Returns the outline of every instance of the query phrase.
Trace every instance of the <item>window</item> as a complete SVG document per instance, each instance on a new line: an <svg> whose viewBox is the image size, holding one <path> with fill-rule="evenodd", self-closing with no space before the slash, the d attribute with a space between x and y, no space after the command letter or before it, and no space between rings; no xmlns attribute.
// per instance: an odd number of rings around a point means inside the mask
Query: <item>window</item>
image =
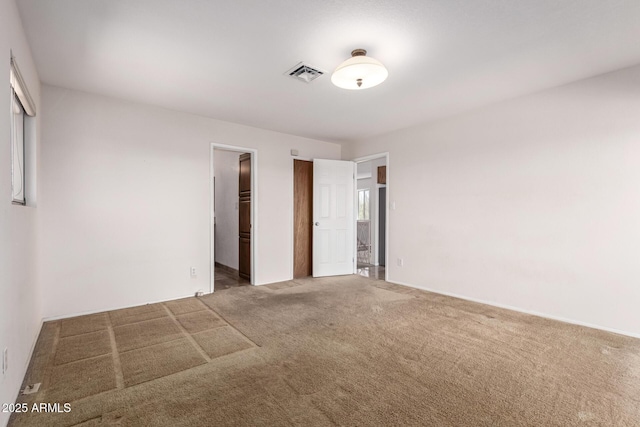
<svg viewBox="0 0 640 427"><path fill-rule="evenodd" d="M24 185L25 181L24 158L24 109L18 98L12 91L12 105L11 136L12 174L12 200L14 203L25 204Z"/></svg>
<svg viewBox="0 0 640 427"><path fill-rule="evenodd" d="M369 220L369 189L358 190L358 220L362 221L363 220Z"/></svg>
<svg viewBox="0 0 640 427"><path fill-rule="evenodd" d="M10 75L11 95L11 137L12 193L12 202L18 204L26 205L25 188L25 137L27 136L25 130L25 124L29 117L35 116L35 105L28 91L20 72L14 57L11 55L11 71Z"/></svg>

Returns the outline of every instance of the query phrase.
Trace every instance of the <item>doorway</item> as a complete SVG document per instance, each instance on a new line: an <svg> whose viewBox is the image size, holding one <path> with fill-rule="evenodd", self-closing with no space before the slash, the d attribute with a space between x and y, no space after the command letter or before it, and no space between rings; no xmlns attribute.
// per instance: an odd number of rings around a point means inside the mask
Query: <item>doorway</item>
<svg viewBox="0 0 640 427"><path fill-rule="evenodd" d="M354 273L377 279L386 280L387 248L388 235L387 230L387 211L386 194L388 183L388 173L387 169L388 155L385 153L356 160L357 173L356 177L367 178L372 182L367 188L368 192L359 192L357 185L353 192L356 198L354 207L358 208L360 204L368 204L368 208L364 209L361 218L354 225L353 239L356 241L354 246L356 262L349 274ZM313 275L312 261L313 257L313 231L314 227L313 204L314 173L312 161L293 159L294 200L293 261L293 278L307 277ZM358 233L364 233L369 237L364 238ZM369 167L368 172L362 169ZM366 226L360 225L367 222Z"/></svg>
<svg viewBox="0 0 640 427"><path fill-rule="evenodd" d="M353 240L355 229L353 222L353 193L355 177L355 162L314 158L313 162L294 159L293 169L294 187L293 278L298 278L311 276L316 277L353 274L355 269L353 254Z"/></svg>
<svg viewBox="0 0 640 427"><path fill-rule="evenodd" d="M388 210L387 197L388 175L388 154L384 153L355 160L357 167L357 180L356 201L357 217L356 221L357 231L356 235L357 257L357 263L356 274L375 279L386 280L387 274L386 268L387 262L387 216Z"/></svg>
<svg viewBox="0 0 640 427"><path fill-rule="evenodd" d="M211 145L211 268L211 292L241 286L251 285L255 282L254 250L255 244L255 201L256 151L218 144Z"/></svg>

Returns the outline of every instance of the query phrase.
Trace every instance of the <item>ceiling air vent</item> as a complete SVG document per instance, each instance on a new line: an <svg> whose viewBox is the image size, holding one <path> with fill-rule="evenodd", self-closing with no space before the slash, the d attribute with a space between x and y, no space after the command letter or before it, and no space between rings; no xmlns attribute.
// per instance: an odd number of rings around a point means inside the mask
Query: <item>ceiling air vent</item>
<svg viewBox="0 0 640 427"><path fill-rule="evenodd" d="M317 68L301 62L286 72L285 74L296 79L303 82L308 83L323 75L325 72L320 70Z"/></svg>

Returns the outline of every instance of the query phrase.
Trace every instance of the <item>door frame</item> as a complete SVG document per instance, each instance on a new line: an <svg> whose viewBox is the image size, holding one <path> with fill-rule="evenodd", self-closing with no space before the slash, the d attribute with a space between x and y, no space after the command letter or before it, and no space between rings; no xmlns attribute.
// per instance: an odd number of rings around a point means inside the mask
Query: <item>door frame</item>
<svg viewBox="0 0 640 427"><path fill-rule="evenodd" d="M357 173L357 164L376 159L384 158L386 166L386 184L387 192L386 196L385 217L385 281L388 281L389 267L389 211L390 201L389 203L390 185L389 176L390 160L389 151L356 158L353 160L356 164L356 175ZM354 257L357 259L357 241L355 245ZM357 200L357 184L354 193L354 200ZM357 263L354 264L354 274L357 274ZM357 214L354 220L357 228ZM377 175L372 172L372 179Z"/></svg>
<svg viewBox="0 0 640 427"><path fill-rule="evenodd" d="M214 180L214 153L215 149L251 154L251 256L251 285L255 285L256 281L257 262L257 244L258 214L257 197L258 157L258 150L251 148L212 142L210 145L210 175L209 179L210 195L209 217L210 233L210 288L209 293L213 293L214 289L215 275L214 277L215 262L214 207L215 187Z"/></svg>

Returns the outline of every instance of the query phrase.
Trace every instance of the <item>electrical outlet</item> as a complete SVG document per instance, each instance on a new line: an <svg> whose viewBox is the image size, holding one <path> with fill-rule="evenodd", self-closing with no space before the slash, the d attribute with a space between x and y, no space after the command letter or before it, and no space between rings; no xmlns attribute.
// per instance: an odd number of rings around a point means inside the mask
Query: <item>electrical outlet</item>
<svg viewBox="0 0 640 427"><path fill-rule="evenodd" d="M190 274L193 278L194 277L197 275L196 270L196 268L194 267L190 267Z"/></svg>
<svg viewBox="0 0 640 427"><path fill-rule="evenodd" d="M404 265L404 260L402 258L398 258L397 260L397 264L400 268L401 267Z"/></svg>
<svg viewBox="0 0 640 427"><path fill-rule="evenodd" d="M8 370L8 348L5 348L2 353L2 370L3 376Z"/></svg>

